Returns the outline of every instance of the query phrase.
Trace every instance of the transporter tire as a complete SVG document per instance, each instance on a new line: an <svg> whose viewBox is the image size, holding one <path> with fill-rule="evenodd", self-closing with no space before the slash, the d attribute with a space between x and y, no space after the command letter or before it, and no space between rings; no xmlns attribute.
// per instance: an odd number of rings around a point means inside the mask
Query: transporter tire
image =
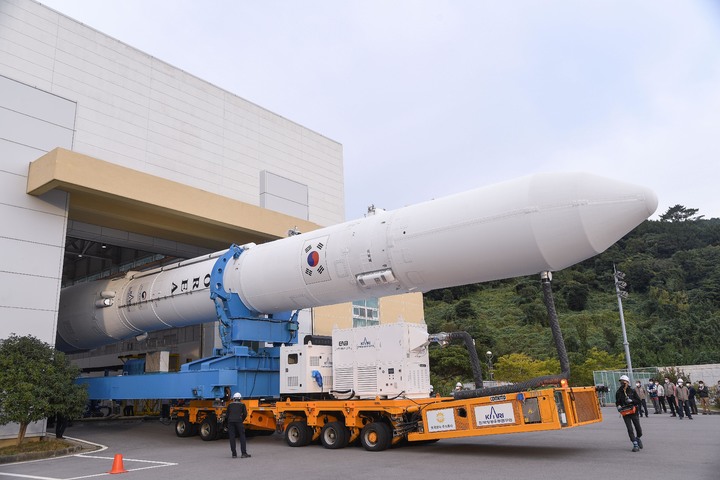
<svg viewBox="0 0 720 480"><path fill-rule="evenodd" d="M308 445L312 438L308 427L305 422L297 421L289 424L285 431L285 440L289 447L300 447Z"/></svg>
<svg viewBox="0 0 720 480"><path fill-rule="evenodd" d="M188 421L187 419L183 418L178 418L175 425L175 432L178 437L188 437L193 436L196 432L196 426Z"/></svg>
<svg viewBox="0 0 720 480"><path fill-rule="evenodd" d="M218 424L215 417L207 417L201 424L199 430L199 435L203 441L211 441L216 440L219 436L219 429Z"/></svg>
<svg viewBox="0 0 720 480"><path fill-rule="evenodd" d="M348 445L349 435L349 431L342 422L334 421L336 422L331 422L324 425L321 431L320 438L323 447L329 449L338 449L346 447Z"/></svg>
<svg viewBox="0 0 720 480"><path fill-rule="evenodd" d="M382 451L386 449L390 446L392 439L392 433L390 427L383 422L373 422L363 427L363 428L360 434L360 440L363 447L368 451Z"/></svg>
<svg viewBox="0 0 720 480"><path fill-rule="evenodd" d="M308 438L308 444L312 444L313 442L313 438L315 435L315 428L310 426L307 426Z"/></svg>

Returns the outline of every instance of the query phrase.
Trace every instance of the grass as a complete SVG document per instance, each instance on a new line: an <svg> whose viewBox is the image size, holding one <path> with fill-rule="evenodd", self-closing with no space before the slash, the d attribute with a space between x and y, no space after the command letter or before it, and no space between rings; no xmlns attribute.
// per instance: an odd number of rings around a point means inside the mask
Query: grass
<svg viewBox="0 0 720 480"><path fill-rule="evenodd" d="M62 440L51 439L40 441L26 441L19 445L11 445L0 448L0 456L6 456L15 455L21 453L42 452L46 452L62 450L71 446L71 444Z"/></svg>

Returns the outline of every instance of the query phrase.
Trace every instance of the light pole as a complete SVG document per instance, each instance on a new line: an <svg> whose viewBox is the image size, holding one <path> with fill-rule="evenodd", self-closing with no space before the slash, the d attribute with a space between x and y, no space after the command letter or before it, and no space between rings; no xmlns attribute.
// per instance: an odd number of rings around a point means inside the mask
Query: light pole
<svg viewBox="0 0 720 480"><path fill-rule="evenodd" d="M618 302L623 338L623 342L628 370L628 374L631 386L634 382L633 378L633 374L629 344L626 331L622 302L622 298L627 298L628 294L624 289L627 287L627 283L622 280L626 277L624 273L616 270L614 263L613 265L615 286Z"/></svg>
<svg viewBox="0 0 720 480"><path fill-rule="evenodd" d="M493 379L493 362L492 364L493 355L491 351L486 351L486 356L488 361L489 379L491 382Z"/></svg>

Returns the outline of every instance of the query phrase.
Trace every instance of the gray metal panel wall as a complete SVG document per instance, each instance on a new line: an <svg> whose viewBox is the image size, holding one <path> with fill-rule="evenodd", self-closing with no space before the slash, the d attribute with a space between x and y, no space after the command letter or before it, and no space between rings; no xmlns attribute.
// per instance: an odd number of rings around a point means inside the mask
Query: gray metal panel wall
<svg viewBox="0 0 720 480"><path fill-rule="evenodd" d="M73 150L130 168L255 205L261 205L258 191L261 170L270 171L308 187L308 220L324 226L344 221L344 184L341 145L309 129L146 54L31 0L1 0L0 5L0 74L77 101L77 120Z"/></svg>
<svg viewBox="0 0 720 480"><path fill-rule="evenodd" d="M47 343L54 344L67 219L67 193L54 191L39 197L26 195L28 164L54 147L72 148L75 103L0 75L0 219L0 338L5 338L11 334L32 335ZM0 438L14 437L17 433L17 425L0 426ZM44 430L44 421L28 427L28 435L42 434Z"/></svg>

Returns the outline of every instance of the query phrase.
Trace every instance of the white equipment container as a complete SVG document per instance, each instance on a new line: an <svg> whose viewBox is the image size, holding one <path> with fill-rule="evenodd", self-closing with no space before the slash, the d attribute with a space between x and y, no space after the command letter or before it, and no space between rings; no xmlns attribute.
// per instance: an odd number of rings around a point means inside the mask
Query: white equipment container
<svg viewBox="0 0 720 480"><path fill-rule="evenodd" d="M280 356L280 395L295 395L328 393L333 387L332 354L332 346L306 344L302 345L282 346Z"/></svg>
<svg viewBox="0 0 720 480"><path fill-rule="evenodd" d="M428 351L428 335L426 325L400 322L392 324L333 330L333 389L339 398L347 396L338 392L354 392L354 397L365 398L389 398L400 396L411 398L423 398L428 396L430 391L430 377Z"/></svg>

